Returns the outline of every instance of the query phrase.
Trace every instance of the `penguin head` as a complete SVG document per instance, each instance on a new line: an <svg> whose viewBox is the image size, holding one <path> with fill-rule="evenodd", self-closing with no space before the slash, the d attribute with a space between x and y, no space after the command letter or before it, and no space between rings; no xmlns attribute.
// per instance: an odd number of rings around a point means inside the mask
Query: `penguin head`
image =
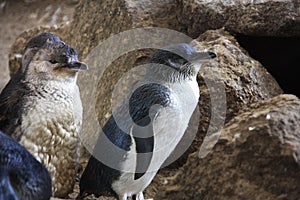
<svg viewBox="0 0 300 200"><path fill-rule="evenodd" d="M159 64L157 67L162 71L158 73L163 73L168 70L170 76L175 76L183 78L191 77L192 76L196 76L201 67L201 65L211 59L216 57L216 54L212 52L198 52L189 44L182 43L168 46L158 50L154 53L150 59L150 63Z"/></svg>
<svg viewBox="0 0 300 200"><path fill-rule="evenodd" d="M38 35L29 40L25 47L24 52L22 59L22 70L24 71L25 69L28 65L32 58L38 50L39 49L43 47L46 43L47 41L60 42L61 42L60 38L57 36L51 33L46 32Z"/></svg>
<svg viewBox="0 0 300 200"><path fill-rule="evenodd" d="M25 75L28 80L36 78L42 80L55 80L64 81L68 80L72 81L76 80L77 72L81 70L87 70L88 68L86 64L82 62L78 61L78 55L76 51L71 47L67 44L60 40L56 35L49 33L42 33L29 41L25 48L25 52L23 58L22 65L22 69Z"/></svg>

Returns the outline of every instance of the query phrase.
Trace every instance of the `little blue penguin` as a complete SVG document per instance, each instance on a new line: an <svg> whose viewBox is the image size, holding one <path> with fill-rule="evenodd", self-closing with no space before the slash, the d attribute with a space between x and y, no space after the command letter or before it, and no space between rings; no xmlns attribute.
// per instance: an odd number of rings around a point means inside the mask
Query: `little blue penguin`
<svg viewBox="0 0 300 200"><path fill-rule="evenodd" d="M0 95L0 130L15 139L21 144L39 161L46 166L52 178L52 187L53 196L58 197L64 197L73 191L74 181L79 164L80 148L78 135L81 128L82 120L82 106L80 98L79 88L76 83L78 72L88 68L85 63L78 61L78 55L76 51L57 36L51 33L42 33L32 38L27 44L22 59L22 64L18 71L10 80Z"/></svg>
<svg viewBox="0 0 300 200"><path fill-rule="evenodd" d="M197 105L199 97L199 88L196 79L197 74L202 64L217 56L212 52L198 52L189 44L182 43L168 46L158 50L153 54L146 69L146 74L142 80L138 81L128 99L117 108L107 122L100 133L97 141L87 165L80 179L80 193L77 198L80 199L90 194L94 194L97 197L103 195L112 195L116 197L120 200L126 200L130 197L136 200L144 200L143 192L153 179L157 172L164 162L170 155L182 138L187 127L190 119Z"/></svg>
<svg viewBox="0 0 300 200"><path fill-rule="evenodd" d="M49 173L46 168L31 155L26 149L13 139L0 131L0 200L49 200L51 196L52 192L51 178Z"/></svg>

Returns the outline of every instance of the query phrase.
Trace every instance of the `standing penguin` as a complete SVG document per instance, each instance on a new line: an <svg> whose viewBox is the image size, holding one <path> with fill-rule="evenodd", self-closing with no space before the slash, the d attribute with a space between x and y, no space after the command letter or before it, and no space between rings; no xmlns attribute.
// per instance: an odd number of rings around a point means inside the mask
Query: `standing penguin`
<svg viewBox="0 0 300 200"><path fill-rule="evenodd" d="M43 165L39 162L22 146L13 139L6 135L0 131L0 200L24 200L22 199L31 200L49 200L51 196L51 178L49 173Z"/></svg>
<svg viewBox="0 0 300 200"><path fill-rule="evenodd" d="M212 58L217 56L211 52L196 52L194 48L187 44L177 44L158 50L151 58L144 79L139 81L134 87L134 91L130 96L128 102L125 101L113 114L109 119L103 128L103 132L99 134L99 137L95 146L93 152L80 180L80 193L78 199L82 198L88 194L103 195L113 195L119 198L119 200L126 200L131 196L136 200L144 200L143 191L150 183L161 166L178 144L187 128L191 116L196 107L199 97L199 88L196 79L197 74L202 64Z"/></svg>
<svg viewBox="0 0 300 200"><path fill-rule="evenodd" d="M79 141L78 134L81 128L82 118L82 106L78 87L76 83L78 71L87 69L87 65L78 61L77 52L67 44L61 41L59 37L50 33L43 33L29 40L26 46L24 54L22 58L22 65L16 74L11 79L0 95L0 129L20 142L28 151L32 153L37 160L44 164L50 173L52 178L53 188L53 195L59 197L64 197L70 192L72 192L75 177L79 163Z"/></svg>

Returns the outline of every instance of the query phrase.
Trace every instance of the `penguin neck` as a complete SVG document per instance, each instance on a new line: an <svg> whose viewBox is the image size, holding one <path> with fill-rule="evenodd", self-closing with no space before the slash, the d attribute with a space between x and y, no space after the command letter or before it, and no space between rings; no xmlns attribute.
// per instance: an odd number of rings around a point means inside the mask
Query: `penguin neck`
<svg viewBox="0 0 300 200"><path fill-rule="evenodd" d="M33 80L35 79L28 81L24 80L24 85L25 83L26 89L31 92L29 93L31 94L37 98L49 98L51 99L55 97L55 98L59 96L68 97L73 97L73 93L77 90L77 86L76 82L72 82L66 81L65 82L54 80L46 80L48 81L40 80ZM55 94L60 94L58 95L53 95Z"/></svg>
<svg viewBox="0 0 300 200"><path fill-rule="evenodd" d="M192 66L184 70L178 70L171 67L166 66L162 66L160 67L155 64L156 65L151 65L147 66L146 74L145 78L147 81L158 82L176 83L180 83L182 82L195 80L198 71L193 68Z"/></svg>

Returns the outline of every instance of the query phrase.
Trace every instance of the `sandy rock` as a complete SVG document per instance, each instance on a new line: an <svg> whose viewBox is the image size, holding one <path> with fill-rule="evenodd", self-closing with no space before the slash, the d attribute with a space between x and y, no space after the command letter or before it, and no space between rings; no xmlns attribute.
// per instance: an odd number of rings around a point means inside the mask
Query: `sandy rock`
<svg viewBox="0 0 300 200"><path fill-rule="evenodd" d="M103 41L113 35L123 31L138 27L143 27L156 26L168 28L176 30L181 30L181 25L177 22L175 13L179 8L175 0L145 0L141 1L127 0L113 0L111 1L108 0L104 1L81 1L75 13L71 29L71 36L74 40L75 47L79 50L80 55L84 57L95 47Z"/></svg>
<svg viewBox="0 0 300 200"><path fill-rule="evenodd" d="M200 159L197 152L191 155L186 163L175 176L169 178L169 182L159 193L157 199L267 199L298 199L300 194L300 135L300 101L296 96L290 95L280 95L271 99L253 104L246 109L233 119L222 129L220 138L217 144L211 152L205 157ZM212 135L212 138L217 135Z"/></svg>
<svg viewBox="0 0 300 200"><path fill-rule="evenodd" d="M189 0L187 1L180 1L182 9L181 14L178 14L178 19L182 24L186 26L187 34L192 37L198 37L199 34L210 29L216 29L224 27L232 33L239 33L247 35L266 36L298 36L300 32L299 5L299 2L291 0L258 0L260 1L246 0L223 1L219 0L215 1L207 0Z"/></svg>
<svg viewBox="0 0 300 200"><path fill-rule="evenodd" d="M244 49L242 49L232 35L222 29L211 31L206 32L192 42L196 49L207 49L217 53L217 58L203 66L198 75L198 81L200 89L199 110L200 114L199 127L198 132L188 152L176 163L183 164L188 154L199 149L201 145L206 148L203 143L203 137L217 131L227 122L238 113L238 111L252 103L271 98L283 92L274 78L270 75L260 63L250 57ZM189 136L186 136L186 140L181 141L190 140ZM177 164L173 166L178 168Z"/></svg>
<svg viewBox="0 0 300 200"><path fill-rule="evenodd" d="M276 81L259 62L250 57L248 53L239 45L232 35L222 29L218 29L220 30L208 31L201 35L191 43L195 44L195 48L198 49L204 48L217 53L217 58L208 64L210 65L199 72L199 80L200 90L204 99L208 93L206 88L200 88L204 86L206 81L213 81L216 83L221 82L225 87L227 109L226 114L226 121L230 120L242 107L251 103L270 98L282 93L281 89ZM208 106L208 103L202 103L200 97L200 108ZM206 112L211 109L205 109Z"/></svg>

